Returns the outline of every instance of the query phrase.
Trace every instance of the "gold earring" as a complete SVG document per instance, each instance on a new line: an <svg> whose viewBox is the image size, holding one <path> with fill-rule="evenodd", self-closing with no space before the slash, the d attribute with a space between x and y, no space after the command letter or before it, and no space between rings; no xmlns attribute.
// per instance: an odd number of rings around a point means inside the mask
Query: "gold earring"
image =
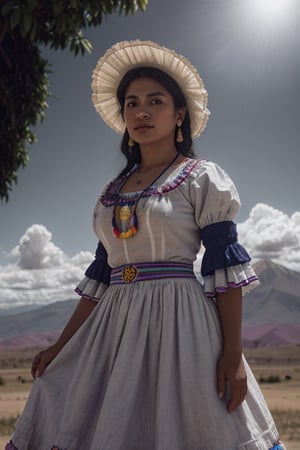
<svg viewBox="0 0 300 450"><path fill-rule="evenodd" d="M129 136L128 143L129 148L130 147L134 147L135 144L134 140L130 137Z"/></svg>
<svg viewBox="0 0 300 450"><path fill-rule="evenodd" d="M176 142L181 143L184 141L182 132L181 127L181 122L178 126L177 124L178 128L176 138Z"/></svg>

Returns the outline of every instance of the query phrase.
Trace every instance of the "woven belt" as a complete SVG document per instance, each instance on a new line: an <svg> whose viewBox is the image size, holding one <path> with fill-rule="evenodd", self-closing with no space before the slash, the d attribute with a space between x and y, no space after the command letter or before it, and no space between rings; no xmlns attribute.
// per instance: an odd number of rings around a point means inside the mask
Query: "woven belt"
<svg viewBox="0 0 300 450"><path fill-rule="evenodd" d="M179 263L175 262L145 262L119 266L119 267L112 269L111 274L110 283L111 285L116 284L130 283L140 281L170 278L195 278L192 264Z"/></svg>

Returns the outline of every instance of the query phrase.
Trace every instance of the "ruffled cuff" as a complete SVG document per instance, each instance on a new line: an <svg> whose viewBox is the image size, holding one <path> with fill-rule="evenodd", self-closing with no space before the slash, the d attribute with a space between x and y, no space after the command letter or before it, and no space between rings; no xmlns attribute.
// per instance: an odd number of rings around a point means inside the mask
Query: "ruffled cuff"
<svg viewBox="0 0 300 450"><path fill-rule="evenodd" d="M227 268L249 262L251 258L243 247L237 242L237 235L236 224L231 221L224 221L222 222L214 223L201 229L201 239L205 248L205 252L202 260L201 273L203 277L214 274L218 270Z"/></svg>
<svg viewBox="0 0 300 450"><path fill-rule="evenodd" d="M230 288L237 288L242 287L242 294L244 295L259 284L258 278L254 270L251 265L247 261L247 263L237 265L222 269L215 270L215 271L212 275L208 275L204 277L204 291L207 297L215 297L217 293L227 292Z"/></svg>
<svg viewBox="0 0 300 450"><path fill-rule="evenodd" d="M84 278L75 289L75 292L85 298L94 300L98 301L107 288L110 283L111 269L107 262L107 253L102 243L99 241L95 255L95 259L86 270Z"/></svg>
<svg viewBox="0 0 300 450"><path fill-rule="evenodd" d="M87 277L84 277L84 278L78 285L75 290L75 292L84 298L97 301L101 300L102 296L108 287L108 285L102 282L99 282L96 280L91 279Z"/></svg>

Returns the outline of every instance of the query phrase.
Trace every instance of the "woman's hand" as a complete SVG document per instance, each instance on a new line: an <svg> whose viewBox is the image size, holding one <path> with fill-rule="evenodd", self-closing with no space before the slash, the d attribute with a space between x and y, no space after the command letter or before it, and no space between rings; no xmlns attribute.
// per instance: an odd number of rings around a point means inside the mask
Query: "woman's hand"
<svg viewBox="0 0 300 450"><path fill-rule="evenodd" d="M46 368L50 363L56 356L60 350L54 345L38 353L34 358L32 363L31 374L34 379L42 375L44 372Z"/></svg>
<svg viewBox="0 0 300 450"><path fill-rule="evenodd" d="M231 397L227 405L228 412L233 412L245 399L247 392L247 378L242 358L242 351L235 352L223 352L218 360L217 369L217 391L220 398L224 397L225 391L226 381L228 381L230 389Z"/></svg>
<svg viewBox="0 0 300 450"><path fill-rule="evenodd" d="M217 365L217 391L221 399L225 393L226 380L228 382L230 391L230 399L227 405L228 412L233 412L243 401L247 393L247 379L242 357L241 327L242 311L242 292L241 288L229 288L226 292L218 293L216 297L220 322L223 338L223 349Z"/></svg>

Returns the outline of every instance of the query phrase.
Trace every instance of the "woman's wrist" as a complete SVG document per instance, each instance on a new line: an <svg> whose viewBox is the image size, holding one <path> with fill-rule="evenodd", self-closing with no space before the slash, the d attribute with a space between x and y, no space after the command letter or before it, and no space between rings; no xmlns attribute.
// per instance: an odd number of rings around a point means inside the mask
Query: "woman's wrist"
<svg viewBox="0 0 300 450"><path fill-rule="evenodd" d="M52 346L49 347L55 352L53 353L58 354L64 346L66 343L62 341L61 341L60 337Z"/></svg>
<svg viewBox="0 0 300 450"><path fill-rule="evenodd" d="M236 345L223 345L223 349L222 353L225 355L237 356L241 356L243 352L242 346L240 345L234 344Z"/></svg>

